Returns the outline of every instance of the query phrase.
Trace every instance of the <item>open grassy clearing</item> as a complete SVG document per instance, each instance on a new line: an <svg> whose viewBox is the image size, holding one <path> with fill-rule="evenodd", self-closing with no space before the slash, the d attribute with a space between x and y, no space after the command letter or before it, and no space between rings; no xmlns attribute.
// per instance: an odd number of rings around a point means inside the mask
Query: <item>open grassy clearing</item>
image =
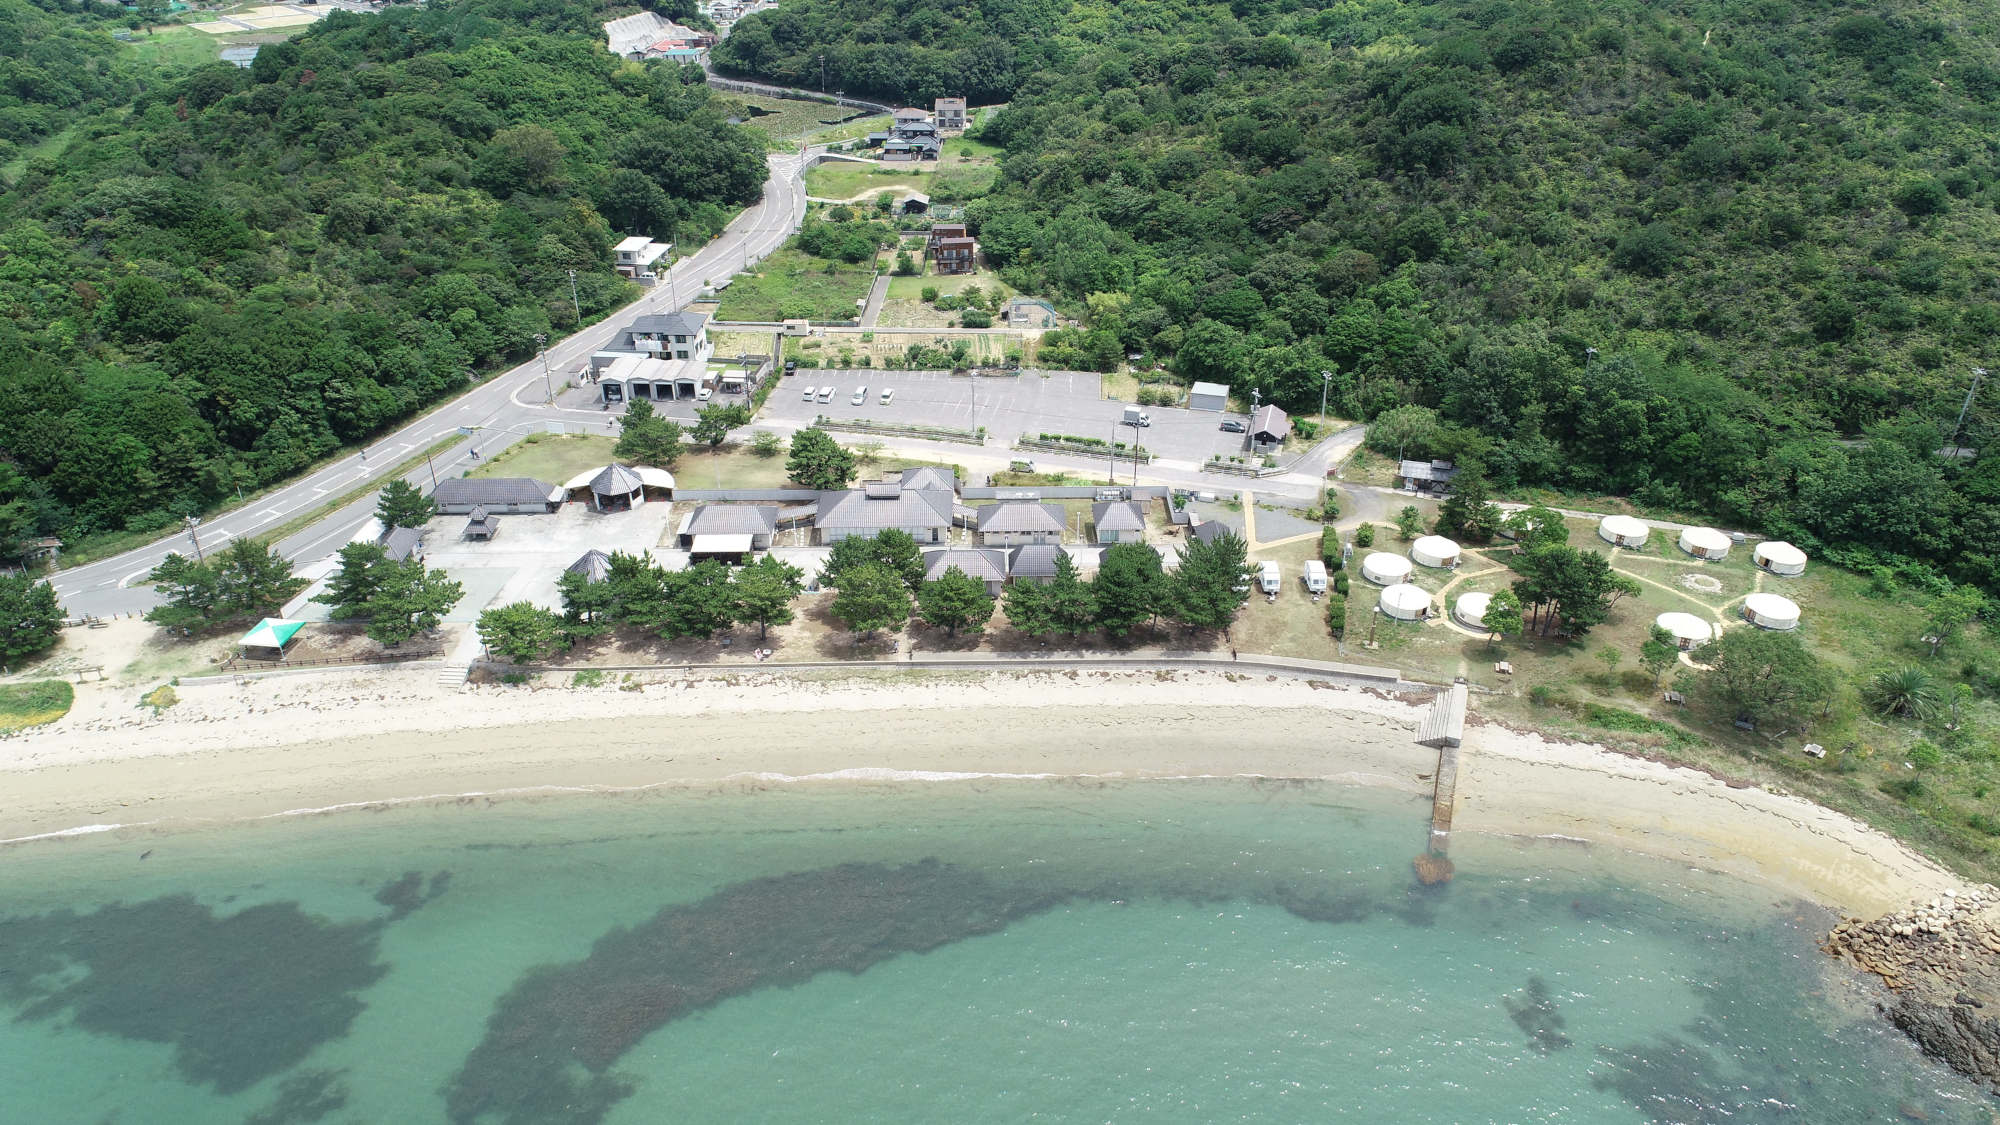
<svg viewBox="0 0 2000 1125"><path fill-rule="evenodd" d="M885 191L903 193L914 191L929 194L931 178L929 166L917 164L864 164L846 161L830 161L807 171L806 182L808 195L817 199L844 201Z"/></svg>
<svg viewBox="0 0 2000 1125"><path fill-rule="evenodd" d="M996 272L982 269L971 273L951 275L927 273L917 275L892 277L887 295L890 300L902 299L921 301L925 289L935 289L939 295L957 295L976 285L985 294L999 293L1004 300L1015 295L1015 291L1002 280Z"/></svg>
<svg viewBox="0 0 2000 1125"><path fill-rule="evenodd" d="M810 362L824 368L857 367L865 355L871 360L869 366L881 368L889 358L903 362L911 345L950 349L959 341L967 343L969 363L1000 366L1012 354L1018 354L1024 364L1033 365L1039 342L1035 337L1010 334L942 331L934 333L876 333L847 330L830 332L824 337L792 337L785 340L785 358L799 360L802 366Z"/></svg>
<svg viewBox="0 0 2000 1125"><path fill-rule="evenodd" d="M871 271L823 260L789 247L778 251L755 267L755 273L741 274L721 293L716 317L721 320L773 322L795 317L819 321L854 321L860 312L855 302L866 298L874 277Z"/></svg>
<svg viewBox="0 0 2000 1125"><path fill-rule="evenodd" d="M10 734L56 721L68 712L74 701L74 687L66 680L44 680L26 683L0 685L0 734Z"/></svg>
<svg viewBox="0 0 2000 1125"><path fill-rule="evenodd" d="M530 477L558 487L577 474L612 462L615 439L607 436L531 434L501 452L487 459L466 475L473 477Z"/></svg>
<svg viewBox="0 0 2000 1125"><path fill-rule="evenodd" d="M852 123L856 110L836 104L805 99L788 99L736 93L722 93L716 98L724 110L743 124L770 135L774 149L791 149L797 146L802 129L812 141L821 140L826 132Z"/></svg>

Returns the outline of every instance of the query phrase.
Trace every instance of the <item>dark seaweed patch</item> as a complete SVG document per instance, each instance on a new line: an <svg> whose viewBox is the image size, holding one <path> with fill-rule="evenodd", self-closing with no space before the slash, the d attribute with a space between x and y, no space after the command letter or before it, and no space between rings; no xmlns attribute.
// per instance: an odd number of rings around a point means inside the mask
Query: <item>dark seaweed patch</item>
<svg viewBox="0 0 2000 1125"><path fill-rule="evenodd" d="M1530 1045L1545 1054L1572 1046L1572 1041L1562 1030L1566 1021L1558 1011L1546 982L1539 975L1530 977L1521 996L1507 995L1502 1001L1514 1023L1527 1035Z"/></svg>
<svg viewBox="0 0 2000 1125"><path fill-rule="evenodd" d="M929 860L905 866L858 863L735 884L697 903L667 907L645 923L604 935L582 962L532 970L500 1001L485 1035L446 1090L449 1116L459 1123L484 1117L513 1125L599 1121L632 1087L606 1072L637 1041L664 1024L757 988L795 985L829 970L857 973L900 953L926 951L1003 928L1014 920L1049 909L1068 897L1009 888L969 870Z"/></svg>
<svg viewBox="0 0 2000 1125"><path fill-rule="evenodd" d="M340 924L302 913L297 903L266 903L223 918L186 895L129 905L113 904L82 915L69 911L0 920L0 998L20 1007L19 1020L48 1020L68 1011L74 1025L92 1032L173 1045L176 1066L188 1081L232 1094L297 1064L320 1044L344 1035L363 1006L356 996L387 971L375 961L382 921Z"/></svg>
<svg viewBox="0 0 2000 1125"><path fill-rule="evenodd" d="M243 1125L308 1125L322 1120L347 1104L348 1092L344 1082L340 1081L341 1071L310 1070L285 1078L271 1104L247 1116Z"/></svg>
<svg viewBox="0 0 2000 1125"><path fill-rule="evenodd" d="M442 894L449 886L450 872L437 872L430 877L427 888L424 876L419 872L411 871L381 887L374 896L375 901L391 909L387 921L400 920Z"/></svg>

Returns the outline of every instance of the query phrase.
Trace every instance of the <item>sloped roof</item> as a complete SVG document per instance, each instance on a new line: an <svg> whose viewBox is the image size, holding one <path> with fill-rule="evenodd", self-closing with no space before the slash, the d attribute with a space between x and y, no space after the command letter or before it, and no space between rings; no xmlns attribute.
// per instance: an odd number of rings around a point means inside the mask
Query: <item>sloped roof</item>
<svg viewBox="0 0 2000 1125"><path fill-rule="evenodd" d="M1225 534L1236 534L1235 530L1225 523L1215 520L1208 520L1195 523L1190 530L1193 537L1204 543L1213 543L1216 539Z"/></svg>
<svg viewBox="0 0 2000 1125"><path fill-rule="evenodd" d="M1019 577L1037 578L1052 577L1057 573L1057 557L1063 553L1062 548L1053 544L1032 544L1013 547L1010 552L1009 570L1012 575Z"/></svg>
<svg viewBox="0 0 2000 1125"><path fill-rule="evenodd" d="M1261 406L1253 415L1250 424L1250 430L1253 435L1270 435L1282 438L1291 432L1291 423L1285 412L1272 405Z"/></svg>
<svg viewBox="0 0 2000 1125"><path fill-rule="evenodd" d="M382 540L382 546L388 558L393 561L403 561L411 557L422 543L424 536L423 529L397 527L391 529Z"/></svg>
<svg viewBox="0 0 2000 1125"><path fill-rule="evenodd" d="M694 335L700 332L710 318L706 312L682 311L668 314L649 314L636 317L620 334L629 346L633 336L680 335Z"/></svg>
<svg viewBox="0 0 2000 1125"><path fill-rule="evenodd" d="M1093 521L1099 533L1107 531L1144 531L1145 520L1137 504L1129 501L1099 502L1093 505Z"/></svg>
<svg viewBox="0 0 2000 1125"><path fill-rule="evenodd" d="M776 505L703 504L698 506L680 533L686 535L771 535L775 530L779 512Z"/></svg>
<svg viewBox="0 0 2000 1125"><path fill-rule="evenodd" d="M611 562L609 555L600 550L591 549L566 568L566 573L584 574L589 582L601 582L608 578Z"/></svg>
<svg viewBox="0 0 2000 1125"><path fill-rule="evenodd" d="M950 526L953 505L951 492L933 489L905 490L899 488L893 495L872 496L862 489L823 493L818 502L814 523L821 529L845 530L883 528L938 528Z"/></svg>
<svg viewBox="0 0 2000 1125"><path fill-rule="evenodd" d="M591 479L588 486L594 494L601 496L627 496L643 487L643 482L638 475L625 467L614 463L606 466Z"/></svg>
<svg viewBox="0 0 2000 1125"><path fill-rule="evenodd" d="M954 566L973 578L982 582L1004 582L1007 575L1007 552L1002 550L960 549L929 551L924 556L926 566L925 579L930 582L940 577L949 569Z"/></svg>
<svg viewBox="0 0 2000 1125"><path fill-rule="evenodd" d="M934 466L919 466L903 470L900 479L901 486L906 489L942 489L948 491L956 491L957 479L954 471Z"/></svg>
<svg viewBox="0 0 2000 1125"><path fill-rule="evenodd" d="M555 491L551 486L532 478L447 478L438 482L432 493L434 503L449 506L492 504L501 505L547 503Z"/></svg>
<svg viewBox="0 0 2000 1125"><path fill-rule="evenodd" d="M1018 501L991 505L978 510L977 529L982 533L1023 533L1046 532L1060 533L1066 525L1066 515L1061 507L1052 504Z"/></svg>
<svg viewBox="0 0 2000 1125"><path fill-rule="evenodd" d="M264 618L238 641L240 646L282 648L304 626L305 622L273 618Z"/></svg>

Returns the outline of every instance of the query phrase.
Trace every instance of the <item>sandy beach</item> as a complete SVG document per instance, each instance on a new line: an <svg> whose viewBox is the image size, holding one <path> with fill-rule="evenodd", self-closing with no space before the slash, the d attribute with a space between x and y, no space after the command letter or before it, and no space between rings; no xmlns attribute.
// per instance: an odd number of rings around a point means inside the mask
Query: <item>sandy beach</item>
<svg viewBox="0 0 2000 1125"><path fill-rule="evenodd" d="M585 688L555 684L439 690L426 670L339 673L182 685L178 703L155 716L129 684L82 685L75 711L56 724L0 742L0 841L111 826L162 828L408 801L641 786L804 783L812 779L943 778L971 775L1139 777L1252 776L1323 779L1428 794L1437 755L1412 741L1421 706L1380 693L1274 677L1181 672L1054 671L803 678L768 669L712 678L657 674ZM1804 800L1755 788L1733 788L1707 775L1475 721L1462 757L1454 835L1540 836L1556 847L1612 845L1737 877L1870 917L1964 882L1885 835Z"/></svg>

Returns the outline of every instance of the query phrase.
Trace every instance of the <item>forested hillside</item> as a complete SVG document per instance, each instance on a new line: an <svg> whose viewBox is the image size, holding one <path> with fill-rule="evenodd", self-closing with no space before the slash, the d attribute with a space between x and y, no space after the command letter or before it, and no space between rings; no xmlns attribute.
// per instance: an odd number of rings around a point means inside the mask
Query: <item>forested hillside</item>
<svg viewBox="0 0 2000 1125"><path fill-rule="evenodd" d="M1816 542L1846 543L1946 562L1959 577L1994 584L2000 542L2000 455L1963 468L1932 457L2000 323L1999 50L1993 13L1943 4L1632 3L1296 4L1072 3L1055 13L1002 1L884 16L879 37L813 13L844 10L849 0L811 1L743 22L732 45L761 21L778 48L758 65L795 78L798 58L826 53L835 84L884 86L859 64L915 46L1030 20L1036 30L1012 40L1012 103L982 134L1008 150L1002 185L972 211L983 249L1019 288L1063 294L1096 330L1081 352L1110 359L1131 348L1167 357L1182 377L1221 380L1295 408L1317 405L1326 368L1338 410L1367 417L1406 402L1435 409L1441 427L1408 453L1475 457L1499 484L1615 491ZM1966 445L1996 445L1982 406ZM1830 440L1887 426L1865 449ZM815 44L798 36L846 27L839 38Z"/></svg>
<svg viewBox="0 0 2000 1125"><path fill-rule="evenodd" d="M589 9L466 0L361 17L338 12L295 41L263 49L249 70L214 63L137 97L127 112L90 118L58 158L36 159L0 199L0 538L156 528L246 489L280 479L464 386L472 374L532 354L533 336L575 324L568 270L574 270L585 317L623 299L627 286L611 272L609 245L625 232L698 243L761 192L763 142L711 112L697 71L619 61L602 47Z"/></svg>
<svg viewBox="0 0 2000 1125"><path fill-rule="evenodd" d="M78 117L122 103L136 90L135 67L121 57L121 48L100 23L79 14L46 12L24 0L0 0L0 58L6 61L4 76L0 76L0 165L14 159L18 150L54 135Z"/></svg>

